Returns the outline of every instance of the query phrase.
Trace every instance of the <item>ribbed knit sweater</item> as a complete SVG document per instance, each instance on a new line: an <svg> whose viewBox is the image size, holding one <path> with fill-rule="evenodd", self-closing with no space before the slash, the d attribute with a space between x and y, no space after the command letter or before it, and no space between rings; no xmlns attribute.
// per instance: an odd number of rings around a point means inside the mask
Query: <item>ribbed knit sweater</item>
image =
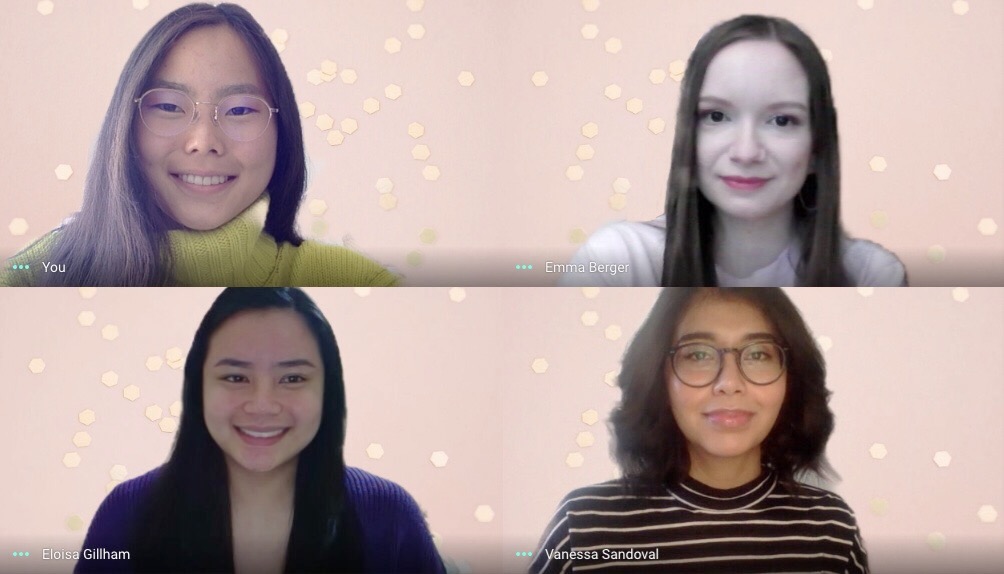
<svg viewBox="0 0 1004 574"><path fill-rule="evenodd" d="M792 496L781 487L774 474L766 470L755 480L739 487L725 490L715 489L689 478L677 485L626 490L623 481L615 480L578 489L567 495L547 528L530 569L531 573L588 572L728 573L733 574L815 572L859 574L868 572L867 559L852 510L837 494L806 485L802 496Z"/></svg>
<svg viewBox="0 0 1004 574"><path fill-rule="evenodd" d="M422 513L413 498L399 485L356 468L345 467L345 499L355 510L360 528L363 557L367 572L405 572L442 574L446 571L434 545ZM91 523L74 573L133 573L131 559L84 560L84 550L104 549L109 552L129 550L131 533L137 526L137 512L150 493L160 472L160 468L118 485L102 502Z"/></svg>
<svg viewBox="0 0 1004 574"><path fill-rule="evenodd" d="M347 248L307 241L296 247L288 242L278 243L263 230L254 212L264 204L264 198L221 227L207 231L177 230L168 232L168 241L174 263L172 282L179 286L390 286L397 283L397 277L373 261ZM47 259L61 230L56 229L10 259L0 269L0 286L36 286L43 272L43 262L58 263ZM29 270L15 269L18 265L27 265Z"/></svg>

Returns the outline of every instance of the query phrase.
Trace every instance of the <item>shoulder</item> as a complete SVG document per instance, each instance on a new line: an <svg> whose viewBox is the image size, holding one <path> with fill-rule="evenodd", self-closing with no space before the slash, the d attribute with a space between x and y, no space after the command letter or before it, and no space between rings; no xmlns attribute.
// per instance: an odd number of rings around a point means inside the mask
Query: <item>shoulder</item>
<svg viewBox="0 0 1004 574"><path fill-rule="evenodd" d="M42 272L42 266L45 259L54 247L60 231L61 227L47 233L34 241L16 254L5 260L0 272L0 286L33 286L38 283L37 279ZM14 265L23 266L15 270Z"/></svg>
<svg viewBox="0 0 1004 574"><path fill-rule="evenodd" d="M648 504L653 497L665 497L669 495L663 490L653 486L630 486L620 479L614 479L609 481L576 488L563 497L559 507L559 513L568 514L598 510L612 510Z"/></svg>
<svg viewBox="0 0 1004 574"><path fill-rule="evenodd" d="M853 530L857 528L855 515L851 507L839 494L821 487L800 483L798 492L790 492L779 485L768 498L768 503L776 506L793 507L811 511L815 514L826 517L835 523L839 523L848 530Z"/></svg>
<svg viewBox="0 0 1004 574"><path fill-rule="evenodd" d="M285 248L291 250L291 265L290 284L298 286L392 286L398 282L398 278L392 273L376 262L356 252L344 247L309 241L305 241L298 247L286 244Z"/></svg>
<svg viewBox="0 0 1004 574"><path fill-rule="evenodd" d="M623 251L629 251L641 249L646 251L657 247L660 253L664 245L666 233L665 218L661 217L647 222L640 222L624 221L607 224L596 230L588 239L586 246L598 251L608 250L612 252Z"/></svg>
<svg viewBox="0 0 1004 574"><path fill-rule="evenodd" d="M622 221L605 225L596 230L572 258L570 265L578 271L564 275L560 284L568 286L641 286L658 285L661 281L661 270L666 233L665 218L661 217L647 222ZM597 264L605 267L594 270L589 268L590 264Z"/></svg>
<svg viewBox="0 0 1004 574"><path fill-rule="evenodd" d="M139 509L150 496L161 470L157 468L143 475L117 485L103 500L90 523L83 545L84 549L103 549L109 551L128 551L131 542L130 537L137 523ZM129 560L109 560L97 559L81 559L74 571L79 573L94 572L129 571Z"/></svg>
<svg viewBox="0 0 1004 574"><path fill-rule="evenodd" d="M403 487L394 482L354 467L346 467L344 483L347 497L363 521L380 519L397 520L401 519L420 522L424 525L424 516L415 500Z"/></svg>
<svg viewBox="0 0 1004 574"><path fill-rule="evenodd" d="M121 483L111 491L102 503L95 518L96 521L102 513L121 515L133 513L139 505L148 498L161 472L161 468L159 467L140 476Z"/></svg>
<svg viewBox="0 0 1004 574"><path fill-rule="evenodd" d="M844 266L856 286L881 286L892 287L905 286L907 283L906 268L897 256L877 243L868 240L845 237L841 243Z"/></svg>

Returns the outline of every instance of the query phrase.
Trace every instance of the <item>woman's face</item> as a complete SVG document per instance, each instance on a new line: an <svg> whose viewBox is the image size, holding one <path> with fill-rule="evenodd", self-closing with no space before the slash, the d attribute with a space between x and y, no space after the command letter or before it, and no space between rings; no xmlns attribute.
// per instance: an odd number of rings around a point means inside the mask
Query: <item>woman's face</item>
<svg viewBox="0 0 1004 574"><path fill-rule="evenodd" d="M664 374L669 393L671 411L687 442L692 463L707 468L724 461L741 461L759 466L761 445L775 424L785 396L787 380L786 373L770 385L756 385L748 382L740 373L735 353L727 353L724 358L721 373L710 385L700 388L689 387L680 381L668 360ZM756 341L776 342L777 336L771 325L759 310L747 302L709 297L695 302L685 314L675 334L674 345L693 342L707 343L717 348L737 348Z"/></svg>
<svg viewBox="0 0 1004 574"><path fill-rule="evenodd" d="M317 342L305 322L295 311L285 309L243 311L225 321L210 338L206 360L203 368L205 421L210 434L223 451L229 465L253 472L268 472L295 464L299 454L315 437L321 422L324 386L324 369Z"/></svg>
<svg viewBox="0 0 1004 574"><path fill-rule="evenodd" d="M808 174L811 160L812 132L809 114L809 91L807 75L793 54L779 42L767 40L745 40L728 45L716 54L709 65L699 97L696 141L699 185L706 198L726 215L746 220L763 219L791 207L791 202L800 190Z"/></svg>
<svg viewBox="0 0 1004 574"><path fill-rule="evenodd" d="M182 36L169 52L148 88L171 88L183 92L198 104L198 120L176 135L167 137L154 134L143 124L138 115L134 120L142 170L153 188L158 204L181 226L196 230L210 230L229 222L261 196L270 181L275 165L277 141L276 120L274 116L262 136L250 141L236 141L227 136L213 121L213 106L227 95L255 95L275 107L250 52L242 39L228 25L196 28Z"/></svg>

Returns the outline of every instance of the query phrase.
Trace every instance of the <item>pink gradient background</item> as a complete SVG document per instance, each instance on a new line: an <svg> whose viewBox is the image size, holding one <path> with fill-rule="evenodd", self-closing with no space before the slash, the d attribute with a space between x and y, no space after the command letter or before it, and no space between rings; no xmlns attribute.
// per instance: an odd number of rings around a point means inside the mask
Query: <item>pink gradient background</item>
<svg viewBox="0 0 1004 574"><path fill-rule="evenodd" d="M562 496L573 488L615 477L605 422L620 393L605 382L658 295L656 289L414 289L392 290L308 289L333 325L344 358L349 410L346 462L401 483L418 500L452 565L475 572L518 571L528 562L514 553L536 549L537 540ZM976 513L983 504L1004 512L1004 426L999 415L1004 407L1004 289L922 289L787 289L825 351L837 425L827 455L844 480L832 486L855 510L875 572L954 572L977 556L1004 561L1004 519L981 523ZM165 409L180 397L182 372L166 366L149 372L146 360L176 346L187 351L193 332L218 289L100 289L88 300L76 290L10 289L1 300L0 370L9 390L0 415L7 436L5 473L0 473L0 571L16 567L8 552L26 549L34 554L46 546L78 550L95 509L105 496L111 465L122 464L133 478L165 461L173 438L143 415L153 403ZM473 515L479 505L490 505L495 515L489 523L478 522ZM440 449L450 456L445 468L434 468L428 457ZM933 531L945 535L946 547L933 551L926 540ZM119 385L107 389L99 379L109 369L119 373ZM78 430L90 433L93 443L79 449L71 441ZM873 442L886 445L889 455L878 461L868 454ZM88 427L77 421L79 411L94 409L97 420ZM949 451L952 464L941 469L932 460L937 451ZM66 469L60 461L70 451L81 456L80 466ZM122 398L123 388L133 383L141 390L135 403ZM594 445L579 448L575 437L584 430L593 433ZM379 442L386 453L378 460L367 458L366 447ZM96 314L94 325L83 328L76 319L83 310ZM105 341L100 332L109 323L118 326L119 338ZM31 565L64 572L72 566L31 560ZM564 463L570 453L582 454L583 466L571 469ZM27 366L36 357L45 361L44 372L33 375ZM580 414L595 408L600 421L586 426ZM884 515L870 509L875 498L887 501ZM598 314L592 327L581 320L587 310ZM548 362L543 374L531 369L537 358ZM67 523L77 515L84 527L73 531Z"/></svg>
<svg viewBox="0 0 1004 574"><path fill-rule="evenodd" d="M990 0L970 0L966 15L955 15L949 0L878 0L866 11L851 0L804 2L792 0L689 2L603 0L591 13L578 1L429 0L415 13L401 0L344 0L337 2L242 2L269 32L282 27L290 33L283 58L300 102L312 102L318 111L303 122L311 170L307 201L323 199L328 209L319 217L303 209L298 223L309 239L347 244L396 269L412 285L550 285L558 278L543 271L545 261L566 262L584 237L611 220L649 220L662 213L679 86L672 78L653 85L648 74L688 57L698 38L715 23L751 10L790 18L833 55L829 65L840 116L844 224L851 234L879 242L903 258L913 285L1004 285L1004 232L981 236L976 227L983 218L1004 226L1004 4ZM33 0L6 3L0 29L1 96L7 107L0 173L8 184L0 204L0 256L8 257L79 209L88 159L120 69L136 43L155 21L184 1L153 0L143 11L124 1L97 4L56 0L53 14L40 16ZM339 146L331 147L314 121L323 112L336 121L354 118L360 127ZM307 73L328 59L358 72L357 82L307 83ZM612 182L621 176L632 182L624 209L611 209ZM380 177L393 180L396 208L383 210L375 184ZM570 165L582 165L585 177L573 183L563 175ZM7 227L17 217L28 223L26 234L14 237ZM53 170L62 163L74 168L71 179L58 182ZM619 84L624 94L613 102L602 95L607 84ZM594 147L594 159L580 161L574 153L581 143ZM884 156L889 167L881 174L868 168L872 156ZM936 164L949 164L952 177L941 182L932 175ZM371 116L361 109L364 98L377 98L382 108ZM426 144L432 153L426 161L412 159L414 145ZM586 122L596 122L600 134L588 140L579 131ZM618 37L624 46L616 55L604 51L605 40ZM414 140L406 131L411 122L423 123L426 135ZM655 117L666 120L666 131L654 135L646 126ZM462 88L456 78L464 69L474 73L475 84ZM598 26L597 39L585 40L579 31L585 23ZM635 116L624 108L631 97L643 100L643 110ZM411 24L423 24L426 36L415 41L406 32ZM394 83L404 91L397 101L384 96L384 87ZM387 53L383 42L392 36L402 41L399 53ZM536 88L529 79L537 71L547 72L548 84ZM437 182L421 176L427 164L441 169ZM883 212L886 223L878 228L871 221L874 213ZM514 271L519 263L534 264L534 271Z"/></svg>

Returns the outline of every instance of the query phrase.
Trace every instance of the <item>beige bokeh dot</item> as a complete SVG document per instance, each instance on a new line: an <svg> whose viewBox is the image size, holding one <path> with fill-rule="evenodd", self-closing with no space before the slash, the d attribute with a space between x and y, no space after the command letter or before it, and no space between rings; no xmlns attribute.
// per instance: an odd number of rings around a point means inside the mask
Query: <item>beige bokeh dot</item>
<svg viewBox="0 0 1004 574"><path fill-rule="evenodd" d="M622 94L622 90L620 86L616 84L609 84L604 90L604 94L608 99L613 100L620 98Z"/></svg>
<svg viewBox="0 0 1004 574"><path fill-rule="evenodd" d="M422 252L415 250L417 251L412 251L407 254L405 259L406 263L413 267L417 267L422 265L424 258Z"/></svg>
<svg viewBox="0 0 1004 574"><path fill-rule="evenodd" d="M392 37L385 40L384 47L385 51L391 54L395 54L400 52L402 44L400 40L396 37Z"/></svg>
<svg viewBox="0 0 1004 574"><path fill-rule="evenodd" d="M933 173L938 180L944 181L949 179L951 175L952 171L950 167L946 164L937 164L933 170Z"/></svg>
<svg viewBox="0 0 1004 574"><path fill-rule="evenodd" d="M466 290L461 287L455 287L450 289L449 293L449 297L452 302L458 303L463 302L466 298Z"/></svg>
<svg viewBox="0 0 1004 574"><path fill-rule="evenodd" d="M302 119L305 119L313 116L316 111L316 106L312 103L308 101L305 101L298 104L299 113Z"/></svg>
<svg viewBox="0 0 1004 574"><path fill-rule="evenodd" d="M351 85L357 81L358 77L356 70L352 69L344 69L339 75L340 79L344 84Z"/></svg>
<svg viewBox="0 0 1004 574"><path fill-rule="evenodd" d="M119 377L117 373L113 371L108 371L103 373L101 377L101 382L107 387L112 387L117 385L119 381Z"/></svg>
<svg viewBox="0 0 1004 574"><path fill-rule="evenodd" d="M631 188L631 184L628 178L620 177L613 180L612 187L615 192L621 194L626 194Z"/></svg>
<svg viewBox="0 0 1004 574"><path fill-rule="evenodd" d="M78 414L78 421L86 426L88 426L94 423L96 419L96 416L94 411L90 409L85 409Z"/></svg>
<svg viewBox="0 0 1004 574"><path fill-rule="evenodd" d="M73 531L79 531L83 529L84 523L81 517L77 515L72 515L67 518L66 522L66 526L68 530ZM135 6L136 0L134 0L134 4Z"/></svg>
<svg viewBox="0 0 1004 574"><path fill-rule="evenodd" d="M54 4L52 0L42 0L37 3L36 9L41 15L46 16L52 14L54 8Z"/></svg>
<svg viewBox="0 0 1004 574"><path fill-rule="evenodd" d="M599 418L598 412L594 409L588 409L581 414L581 421L587 425L591 426L598 422Z"/></svg>
<svg viewBox="0 0 1004 574"><path fill-rule="evenodd" d="M322 216L326 212L328 207L326 201L322 199L316 199L316 198L309 201L307 206L308 210L312 215L317 216Z"/></svg>
<svg viewBox="0 0 1004 574"><path fill-rule="evenodd" d="M322 237L326 233L328 228L327 223L323 220L318 220L312 221L311 226L311 233L314 238L318 238Z"/></svg>
<svg viewBox="0 0 1004 574"><path fill-rule="evenodd" d="M606 338L612 341L620 339L622 335L622 328L618 325L614 324L607 327L604 332Z"/></svg>
<svg viewBox="0 0 1004 574"><path fill-rule="evenodd" d="M830 49L824 48L820 50L822 58L823 56L824 61L828 63L832 62L833 58L833 53Z"/></svg>
<svg viewBox="0 0 1004 574"><path fill-rule="evenodd" d="M584 171L582 167L578 165L573 165L566 168L565 176L568 180L573 181L580 181L584 175Z"/></svg>
<svg viewBox="0 0 1004 574"><path fill-rule="evenodd" d="M599 31L598 27L594 24L586 24L581 27L580 32L582 37L587 40L591 40L595 39L598 35Z"/></svg>
<svg viewBox="0 0 1004 574"><path fill-rule="evenodd" d="M375 113L380 110L380 102L374 98L368 98L364 100L362 108L366 113L371 115Z"/></svg>
<svg viewBox="0 0 1004 574"><path fill-rule="evenodd" d="M96 296L97 292L97 287L81 287L77 290L82 299L90 299Z"/></svg>
<svg viewBox="0 0 1004 574"><path fill-rule="evenodd" d="M349 135L353 134L358 128L358 123L356 119L350 118L346 118L340 121L340 127L342 132Z"/></svg>
<svg viewBox="0 0 1004 574"><path fill-rule="evenodd" d="M129 385L123 389L123 397L128 400L133 402L139 398L140 394L140 389L135 385Z"/></svg>
<svg viewBox="0 0 1004 574"><path fill-rule="evenodd" d="M857 6L863 10L871 10L874 6L874 0L857 0Z"/></svg>
<svg viewBox="0 0 1004 574"><path fill-rule="evenodd" d="M604 383L611 387L616 387L618 378L620 372L615 370L613 371L609 371L604 374Z"/></svg>
<svg viewBox="0 0 1004 574"><path fill-rule="evenodd" d="M598 313L595 311L584 311L580 317L581 323L586 326L594 326L598 323L599 317Z"/></svg>
<svg viewBox="0 0 1004 574"><path fill-rule="evenodd" d="M344 135L341 131L337 130L330 130L325 139L328 144L332 146L336 146L341 145L344 141Z"/></svg>
<svg viewBox="0 0 1004 574"><path fill-rule="evenodd" d="M544 358L535 358L531 364L531 369L534 373L539 374L545 374L549 366L548 361Z"/></svg>
<svg viewBox="0 0 1004 574"><path fill-rule="evenodd" d="M930 261L936 263L942 262L946 259L947 253L945 248L941 245L936 244L929 247L927 252L927 256Z"/></svg>
<svg viewBox="0 0 1004 574"><path fill-rule="evenodd" d="M320 68L321 72L326 75L333 76L337 74L337 63L329 59L326 59L321 63Z"/></svg>
<svg viewBox="0 0 1004 574"><path fill-rule="evenodd" d="M406 0L406 5L410 11L415 12L421 11L425 4L425 0Z"/></svg>
<svg viewBox="0 0 1004 574"><path fill-rule="evenodd" d="M321 114L316 118L315 123L316 127L323 131L329 130L333 127L334 119L330 115L326 114Z"/></svg>
<svg viewBox="0 0 1004 574"><path fill-rule="evenodd" d="M877 498L871 500L869 504L870 509L872 513L879 516L883 516L887 513L889 504L887 500L881 498Z"/></svg>
<svg viewBox="0 0 1004 574"><path fill-rule="evenodd" d="M600 4L600 0L582 0L582 5L584 10L588 12L593 12L597 10Z"/></svg>
<svg viewBox="0 0 1004 574"><path fill-rule="evenodd" d="M869 162L869 166L872 171L877 172L884 172L887 167L887 163L886 159L882 156L873 156Z"/></svg>
<svg viewBox="0 0 1004 574"><path fill-rule="evenodd" d="M128 476L128 469L124 465L116 464L111 467L109 471L109 477L114 480L124 481Z"/></svg>
<svg viewBox="0 0 1004 574"><path fill-rule="evenodd" d="M430 461L434 467L438 468L442 468L446 466L448 462L449 458L447 454L443 451L434 451L430 457Z"/></svg>
<svg viewBox="0 0 1004 574"><path fill-rule="evenodd" d="M55 175L58 180L65 181L69 179L72 175L73 171L71 166L67 164L61 164L56 167L54 171Z"/></svg>
<svg viewBox="0 0 1004 574"><path fill-rule="evenodd" d="M177 347L173 347L168 349L165 353L165 357L168 362L176 362L180 361L184 359L184 352L181 348ZM319 201L323 202L323 200L315 200Z"/></svg>
<svg viewBox="0 0 1004 574"><path fill-rule="evenodd" d="M878 229L882 229L888 225L888 214L884 211L874 211L870 214L869 218L870 224L874 227Z"/></svg>
<svg viewBox="0 0 1004 574"><path fill-rule="evenodd" d="M578 244L585 242L587 238L587 234L583 228L579 227L571 230L568 235L568 238L571 243Z"/></svg>
<svg viewBox="0 0 1004 574"><path fill-rule="evenodd" d="M441 175L441 172L438 166L432 165L428 165L423 168L422 173L422 177L428 181L435 181L439 179Z"/></svg>
<svg viewBox="0 0 1004 574"><path fill-rule="evenodd" d="M968 289L964 287L959 287L952 290L952 296L955 301L961 303L965 302L969 299L970 293Z"/></svg>
<svg viewBox="0 0 1004 574"><path fill-rule="evenodd" d="M277 43L284 44L288 42L289 38L289 32L285 29L279 28L272 31L269 36L272 41Z"/></svg>
<svg viewBox="0 0 1004 574"><path fill-rule="evenodd" d="M156 405L150 405L145 409L144 413L145 417L151 421L157 421L161 419L163 415L163 410L160 406Z"/></svg>
<svg viewBox="0 0 1004 574"><path fill-rule="evenodd" d="M132 5L134 9L139 10L143 10L149 6L149 0L132 0Z"/></svg>
<svg viewBox="0 0 1004 574"><path fill-rule="evenodd" d="M182 405L181 401L175 401L170 405L169 412L173 417L180 418L182 411Z"/></svg>
<svg viewBox="0 0 1004 574"><path fill-rule="evenodd" d="M381 194L378 202L381 208L385 210L390 210L395 208L398 201L396 196L392 194L389 193L385 194Z"/></svg>
<svg viewBox="0 0 1004 574"><path fill-rule="evenodd" d="M369 458L375 460L379 460L384 456L385 452L381 444L379 443L370 443L366 449L366 453Z"/></svg>
<svg viewBox="0 0 1004 574"><path fill-rule="evenodd" d="M875 291L874 287L858 287L856 290L859 295L863 297L869 297L873 296Z"/></svg>
<svg viewBox="0 0 1004 574"><path fill-rule="evenodd" d="M946 451L938 451L933 457L932 459L937 466L941 468L948 467L951 463L952 458L950 454Z"/></svg>
<svg viewBox="0 0 1004 574"><path fill-rule="evenodd" d="M626 109L632 114L636 114L640 113L643 109L643 103L641 99L637 98L632 98L627 101L625 105Z"/></svg>
<svg viewBox="0 0 1004 574"><path fill-rule="evenodd" d="M9 224L8 228L11 235L16 236L23 236L28 231L29 227L27 221L23 218L13 218Z"/></svg>
<svg viewBox="0 0 1004 574"><path fill-rule="evenodd" d="M880 460L884 459L888 453L887 449L885 445L881 443L873 443L869 449L869 453L873 459Z"/></svg>
<svg viewBox="0 0 1004 574"><path fill-rule="evenodd" d="M969 9L969 3L965 0L957 0L952 3L952 9L954 14L959 15L964 15L968 13Z"/></svg>
<svg viewBox="0 0 1004 574"><path fill-rule="evenodd" d="M531 81L533 85L538 87L542 87L546 85L549 79L549 77L547 73L543 71L536 71L531 77Z"/></svg>
<svg viewBox="0 0 1004 574"><path fill-rule="evenodd" d="M595 153L594 149L591 145L587 144L582 144L577 147L576 154L577 158L584 161L589 160L593 158Z"/></svg>
<svg viewBox="0 0 1004 574"><path fill-rule="evenodd" d="M396 100L401 97L403 92L401 86L394 84L390 84L385 87L384 92L385 97L391 100Z"/></svg>
<svg viewBox="0 0 1004 574"><path fill-rule="evenodd" d="M829 351L833 346L833 339L825 335L821 335L816 338L817 345L824 351Z"/></svg>
<svg viewBox="0 0 1004 574"><path fill-rule="evenodd" d="M662 118L652 118L648 123L648 130L654 134L658 135L664 132L666 125L666 121Z"/></svg>
<svg viewBox="0 0 1004 574"><path fill-rule="evenodd" d="M176 432L178 428L178 419L171 417L164 417L159 421L158 426L162 432L170 434Z"/></svg>
<svg viewBox="0 0 1004 574"><path fill-rule="evenodd" d="M475 509L474 516L477 521L481 523L487 523L492 521L494 517L494 512L490 505L480 505Z"/></svg>
<svg viewBox="0 0 1004 574"><path fill-rule="evenodd" d="M108 324L102 328L102 338L109 341L112 341L118 338L119 334L119 330L117 326L112 324Z"/></svg>
<svg viewBox="0 0 1004 574"><path fill-rule="evenodd" d="M584 458L581 453L574 452L568 454L565 460L565 464L570 468L578 468L582 466L584 462Z"/></svg>
<svg viewBox="0 0 1004 574"><path fill-rule="evenodd" d="M421 40L425 35L426 31L425 27L421 24L410 24L407 29L407 33L410 38L414 40Z"/></svg>
<svg viewBox="0 0 1004 574"><path fill-rule="evenodd" d="M668 69L670 78L677 82L681 81L685 73L686 67L686 62L683 60L675 60L670 63Z"/></svg>
<svg viewBox="0 0 1004 574"><path fill-rule="evenodd" d="M83 448L89 446L92 440L91 436L87 432L83 431L77 431L74 435L72 440L73 444L79 448Z"/></svg>
<svg viewBox="0 0 1004 574"><path fill-rule="evenodd" d="M362 298L369 297L372 293L372 287L356 287L352 290L358 297Z"/></svg>
<svg viewBox="0 0 1004 574"><path fill-rule="evenodd" d="M145 364L146 368L150 371L157 371L161 369L164 363L163 359L158 356L151 356L146 359Z"/></svg>
<svg viewBox="0 0 1004 574"><path fill-rule="evenodd" d="M982 505L977 512L977 516L980 521L984 523L995 523L998 517L998 513L992 505Z"/></svg>
<svg viewBox="0 0 1004 574"><path fill-rule="evenodd" d="M464 87L470 87L475 81L474 75L471 71L463 70L458 75L457 80L460 85Z"/></svg>
<svg viewBox="0 0 1004 574"><path fill-rule="evenodd" d="M947 543L947 540L944 534L940 532L931 532L926 539L928 545L932 550L937 551L943 550ZM864 0L859 0L860 2Z"/></svg>
<svg viewBox="0 0 1004 574"><path fill-rule="evenodd" d="M308 83L316 86L321 84L324 80L323 75L321 71L317 69L310 69L307 74L307 79Z"/></svg>
<svg viewBox="0 0 1004 574"><path fill-rule="evenodd" d="M600 287L582 287L581 292L585 298L589 299L593 299L597 298L600 293Z"/></svg>
<svg viewBox="0 0 1004 574"><path fill-rule="evenodd" d="M659 85L664 83L667 78L667 72L661 68L657 68L650 71L649 76L649 81L653 84Z"/></svg>
<svg viewBox="0 0 1004 574"><path fill-rule="evenodd" d="M62 461L63 465L68 468L74 468L78 467L81 461L81 458L78 453L74 452L64 454Z"/></svg>
<svg viewBox="0 0 1004 574"><path fill-rule="evenodd" d="M593 122L588 122L582 126L581 130L581 134L585 137L591 139L595 137L598 133L598 125Z"/></svg>
<svg viewBox="0 0 1004 574"><path fill-rule="evenodd" d="M608 203L611 209L618 211L622 210L626 207L627 203L627 195L615 193L608 198Z"/></svg>
<svg viewBox="0 0 1004 574"><path fill-rule="evenodd" d="M426 244L432 244L436 242L437 238L437 234L435 230L430 228L423 228L419 234L419 239L421 243Z"/></svg>
<svg viewBox="0 0 1004 574"><path fill-rule="evenodd" d="M320 79L324 82L331 82L336 76L333 74L328 74L322 71L321 71L320 75Z"/></svg>
<svg viewBox="0 0 1004 574"><path fill-rule="evenodd" d="M604 46L605 51L609 53L614 54L618 53L622 50L623 46L622 42L619 38L611 37L605 41Z"/></svg>
<svg viewBox="0 0 1004 574"><path fill-rule="evenodd" d="M422 144L418 144L412 148L411 154L414 159L423 161L428 159L431 153L427 145Z"/></svg>
<svg viewBox="0 0 1004 574"><path fill-rule="evenodd" d="M113 491L118 485L122 483L122 481L112 480L107 483L106 484L106 493L109 493Z"/></svg>
<svg viewBox="0 0 1004 574"><path fill-rule="evenodd" d="M411 122L408 127L408 133L411 137L415 139L419 138L423 136L425 132L424 126L420 123L416 122Z"/></svg>
<svg viewBox="0 0 1004 574"><path fill-rule="evenodd" d="M581 448L586 448L591 446L595 443L595 439L593 435L590 431L582 431L577 434L576 440L576 444Z"/></svg>
<svg viewBox="0 0 1004 574"><path fill-rule="evenodd" d="M992 236L996 234L998 230L998 226L995 221L991 218L982 218L977 225L977 229L980 234L984 236Z"/></svg>
<svg viewBox="0 0 1004 574"><path fill-rule="evenodd" d="M29 371L35 374L39 374L43 372L46 365L43 359L39 358L34 358L29 361L28 367Z"/></svg>
<svg viewBox="0 0 1004 574"><path fill-rule="evenodd" d="M380 178L376 181L375 186L379 193L384 194L392 192L394 188L394 185L391 179L384 177L385 178Z"/></svg>

